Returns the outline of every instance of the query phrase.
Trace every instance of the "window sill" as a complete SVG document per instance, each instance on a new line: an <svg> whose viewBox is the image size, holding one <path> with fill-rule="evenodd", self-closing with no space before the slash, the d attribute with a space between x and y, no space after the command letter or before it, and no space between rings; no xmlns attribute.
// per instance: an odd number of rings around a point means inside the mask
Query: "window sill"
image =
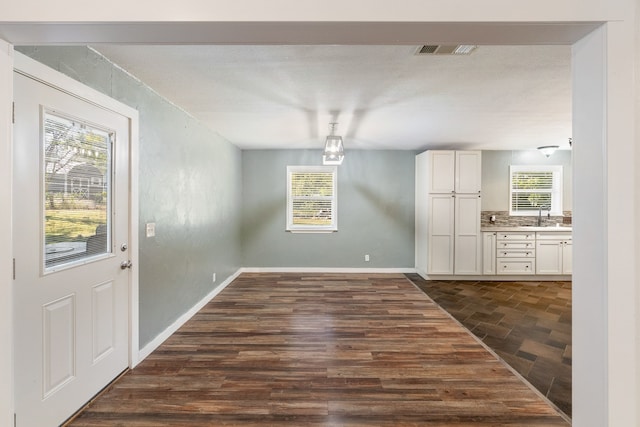
<svg viewBox="0 0 640 427"><path fill-rule="evenodd" d="M339 230L286 230L286 232L297 234L301 233L310 234L321 234L334 233L338 231Z"/></svg>

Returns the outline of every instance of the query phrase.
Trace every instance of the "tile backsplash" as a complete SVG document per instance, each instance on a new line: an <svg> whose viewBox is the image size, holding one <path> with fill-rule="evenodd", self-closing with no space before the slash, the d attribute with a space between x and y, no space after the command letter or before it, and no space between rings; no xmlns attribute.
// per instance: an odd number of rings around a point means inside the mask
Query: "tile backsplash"
<svg viewBox="0 0 640 427"><path fill-rule="evenodd" d="M481 227L498 226L508 227L537 225L538 216L510 216L508 211L481 211ZM552 225L556 224L571 225L572 211L564 211L562 216L551 216L549 219L543 212L542 219L543 225ZM490 217L495 214L496 222L490 222Z"/></svg>

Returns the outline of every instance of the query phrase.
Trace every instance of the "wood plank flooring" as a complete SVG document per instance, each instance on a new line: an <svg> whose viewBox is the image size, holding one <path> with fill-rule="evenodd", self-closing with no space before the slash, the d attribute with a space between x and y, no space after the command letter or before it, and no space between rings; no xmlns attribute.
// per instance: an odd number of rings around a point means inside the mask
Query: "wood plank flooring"
<svg viewBox="0 0 640 427"><path fill-rule="evenodd" d="M565 426L569 425L556 411L518 378L403 275L243 274L137 367L122 377L69 425L76 426L480 426Z"/></svg>

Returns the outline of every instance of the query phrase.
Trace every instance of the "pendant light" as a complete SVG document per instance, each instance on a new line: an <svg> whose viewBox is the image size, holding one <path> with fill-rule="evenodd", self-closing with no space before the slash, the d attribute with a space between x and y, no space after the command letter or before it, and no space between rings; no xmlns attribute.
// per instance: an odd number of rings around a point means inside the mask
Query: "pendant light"
<svg viewBox="0 0 640 427"><path fill-rule="evenodd" d="M330 129L330 134L326 138L324 150L323 155L323 165L338 165L342 164L344 157L344 150L342 138L341 136L335 135L335 133L338 123L330 123L329 127Z"/></svg>

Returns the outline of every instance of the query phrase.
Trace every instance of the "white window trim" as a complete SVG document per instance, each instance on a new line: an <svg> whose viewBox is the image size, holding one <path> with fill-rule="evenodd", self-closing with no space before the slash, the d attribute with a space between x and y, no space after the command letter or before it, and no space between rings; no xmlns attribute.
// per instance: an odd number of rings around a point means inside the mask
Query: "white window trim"
<svg viewBox="0 0 640 427"><path fill-rule="evenodd" d="M286 231L294 233L331 233L338 231L337 220L338 213L337 192L337 166L287 166L287 208ZM293 173L299 173L306 172L316 173L318 172L331 173L333 178L333 195L331 199L332 203L332 221L330 225L299 225L293 224L293 207L291 193L291 177Z"/></svg>
<svg viewBox="0 0 640 427"><path fill-rule="evenodd" d="M512 177L514 172L553 172L553 189L551 195L551 208L548 213L553 216L563 216L563 169L562 165L511 165L509 175L509 216L538 216L538 210L524 211L512 211L512 199L513 195L512 184ZM546 208L542 213L543 215L547 214Z"/></svg>

